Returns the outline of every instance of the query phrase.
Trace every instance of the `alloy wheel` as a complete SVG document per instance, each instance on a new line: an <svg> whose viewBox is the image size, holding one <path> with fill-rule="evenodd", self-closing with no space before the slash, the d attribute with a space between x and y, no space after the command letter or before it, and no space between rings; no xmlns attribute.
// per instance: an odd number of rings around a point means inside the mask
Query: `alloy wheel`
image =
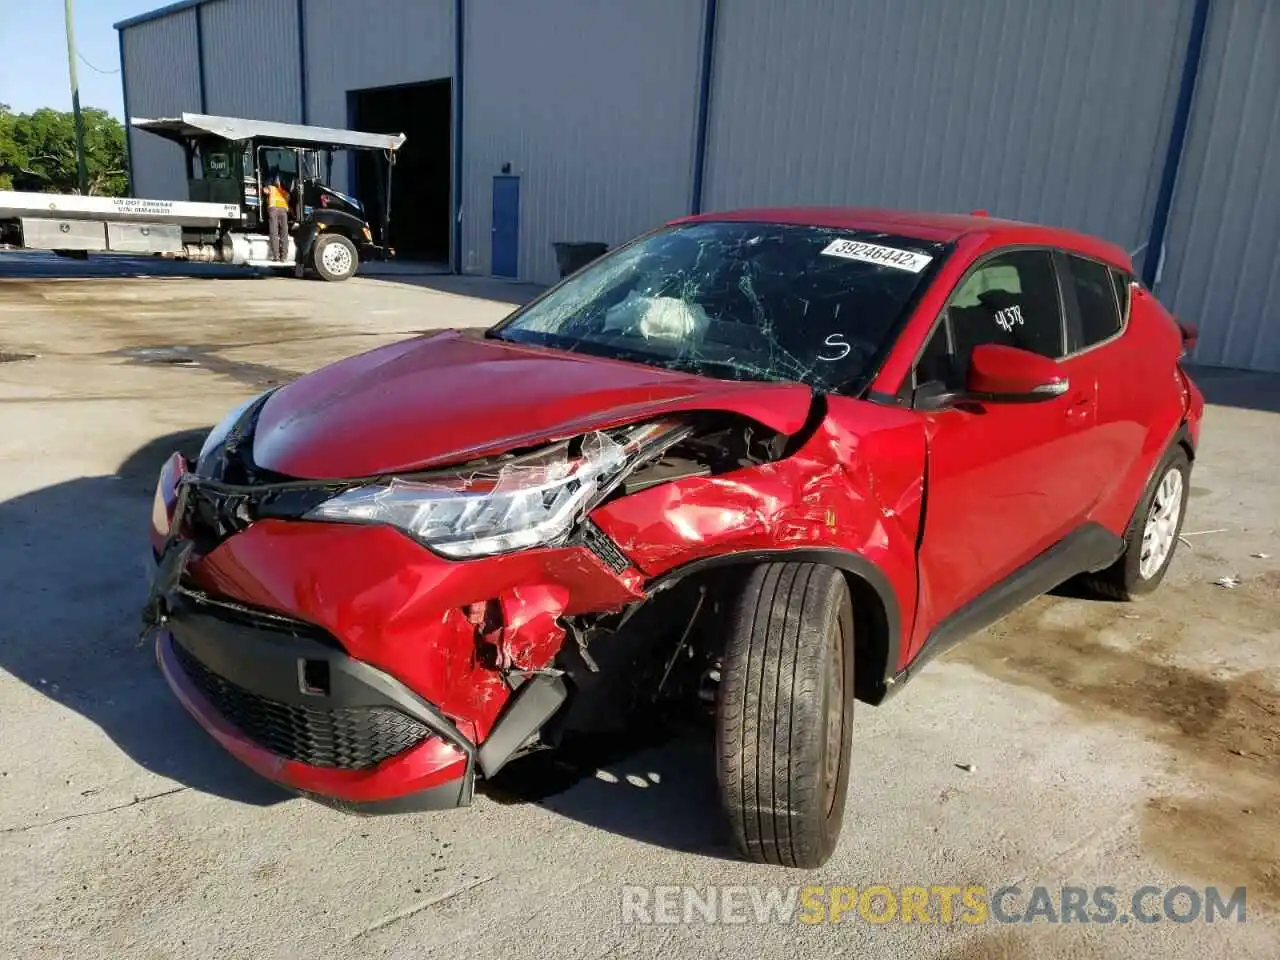
<svg viewBox="0 0 1280 960"><path fill-rule="evenodd" d="M1150 579L1160 571L1171 553L1176 539L1182 506L1183 478L1181 471L1174 467L1169 469L1159 483L1150 507L1142 538L1139 573L1143 579Z"/></svg>

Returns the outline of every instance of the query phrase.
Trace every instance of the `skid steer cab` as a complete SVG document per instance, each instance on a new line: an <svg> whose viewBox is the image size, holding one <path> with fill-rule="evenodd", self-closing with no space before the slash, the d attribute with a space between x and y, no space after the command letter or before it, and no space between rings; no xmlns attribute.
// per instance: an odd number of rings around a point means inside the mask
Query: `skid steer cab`
<svg viewBox="0 0 1280 960"><path fill-rule="evenodd" d="M268 269L290 269L298 276L312 275L334 282L354 276L360 261L392 259L395 253L389 244L391 181L397 152L406 140L404 136L198 114L184 114L176 119L134 120L133 126L181 145L185 152L189 200L193 204L236 205L240 218L183 227L182 255L185 259L248 265ZM289 235L285 260L271 260L265 189L277 183L288 193ZM362 200L333 186L336 171L341 181L357 182L356 165L372 164L378 195Z"/></svg>

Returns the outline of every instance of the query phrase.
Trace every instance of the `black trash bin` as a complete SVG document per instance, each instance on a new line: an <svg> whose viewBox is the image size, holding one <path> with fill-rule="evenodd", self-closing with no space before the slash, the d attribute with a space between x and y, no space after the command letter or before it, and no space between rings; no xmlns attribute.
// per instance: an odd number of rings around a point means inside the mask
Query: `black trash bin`
<svg viewBox="0 0 1280 960"><path fill-rule="evenodd" d="M608 251L608 244L595 242L552 242L560 277L564 278L601 256Z"/></svg>

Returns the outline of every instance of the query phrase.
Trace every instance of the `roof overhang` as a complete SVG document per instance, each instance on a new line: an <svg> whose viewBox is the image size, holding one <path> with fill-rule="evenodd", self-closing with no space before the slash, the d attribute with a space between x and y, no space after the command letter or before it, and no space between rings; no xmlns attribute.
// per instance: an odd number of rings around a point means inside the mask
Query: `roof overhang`
<svg viewBox="0 0 1280 960"><path fill-rule="evenodd" d="M213 0L176 0L178 1L153 10L129 17L113 24L113 28L118 31L162 18L212 1Z"/></svg>
<svg viewBox="0 0 1280 960"><path fill-rule="evenodd" d="M336 149L398 150L407 139L403 133L391 135L279 122L189 113L184 113L178 118L132 119L133 126L175 142L183 143L193 138L213 135L232 141L260 139L281 145Z"/></svg>

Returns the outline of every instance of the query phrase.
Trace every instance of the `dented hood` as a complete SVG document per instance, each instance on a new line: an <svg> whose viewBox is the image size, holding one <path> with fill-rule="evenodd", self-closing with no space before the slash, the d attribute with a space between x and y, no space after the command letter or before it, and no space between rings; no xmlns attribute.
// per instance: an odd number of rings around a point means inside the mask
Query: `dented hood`
<svg viewBox="0 0 1280 960"><path fill-rule="evenodd" d="M322 368L279 389L261 410L252 452L259 466L293 477L315 479L359 477L446 465L518 447L683 410L719 410L742 414L786 435L801 429L811 405L811 389L801 385L731 382L591 356L521 346L448 331L438 335L396 343Z"/></svg>

